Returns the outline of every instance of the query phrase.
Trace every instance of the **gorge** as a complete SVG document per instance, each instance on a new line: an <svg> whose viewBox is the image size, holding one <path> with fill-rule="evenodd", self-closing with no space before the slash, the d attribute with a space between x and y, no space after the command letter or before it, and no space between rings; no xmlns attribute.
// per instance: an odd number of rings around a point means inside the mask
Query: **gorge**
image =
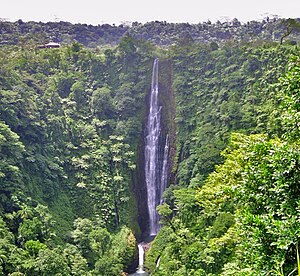
<svg viewBox="0 0 300 276"><path fill-rule="evenodd" d="M161 127L161 114L163 111L163 107L159 105L158 96L159 98L159 83L158 79L159 69L159 60L155 59L153 66L152 80L150 97L149 110L145 134L145 181L147 189L147 199L149 218L149 235L154 236L158 233L159 227L159 217L155 208L161 203L163 193L167 186L168 180L168 134L164 140L163 137L163 133Z"/></svg>
<svg viewBox="0 0 300 276"><path fill-rule="evenodd" d="M145 252L144 248L149 249L150 243L155 237L161 227L159 220L159 216L156 210L157 206L163 203L163 194L169 184L171 173L171 161L170 148L173 148L173 156L175 151L174 140L175 142L174 123L174 97L171 82L172 82L171 67L170 61L166 60L161 61L157 58L155 58L152 65L151 84L146 100L146 116L144 126L143 137L142 142L143 148L140 152L142 159L140 159L140 168L142 177L140 182L137 198L139 200L140 191L142 192L144 205L140 202L139 207L141 217L140 226L143 231L138 245L139 255L139 263L136 275L147 274L143 269ZM173 144L170 144L169 134L173 139Z"/></svg>
<svg viewBox="0 0 300 276"><path fill-rule="evenodd" d="M138 239L146 242L152 240L156 235L160 229L159 218L156 207L163 202L163 194L172 179L172 165L176 150L175 117L175 100L172 88L172 63L167 59L160 59L156 58L152 63L151 75L148 75L149 85L148 91L145 100L145 109L144 128L138 148L137 177L135 185L135 193L137 201L139 214L138 221L142 236Z"/></svg>
<svg viewBox="0 0 300 276"><path fill-rule="evenodd" d="M38 25L19 22L8 26L18 25L23 32L1 33L11 41L17 41L23 35L22 45L0 45L0 275L72 275L77 276L106 275L117 276L129 273L160 275L212 275L216 276L239 275L273 275L274 270L282 275L295 275L299 237L299 78L299 44L285 42L281 45L272 41L243 41L249 36L255 35L263 25L265 37L273 36L266 29L269 25L251 23L244 27L254 32L235 33L241 40L201 43L187 37L174 41L167 32L160 32L157 41L163 36L173 45L163 47L126 35L115 45L99 48L88 48L75 41L55 49L35 49L25 27ZM226 25L204 24L203 36ZM164 24L152 23L145 29L154 34L159 31L152 26L164 28ZM182 34L190 28L180 24ZM158 204L159 208L160 219L155 210Z"/></svg>

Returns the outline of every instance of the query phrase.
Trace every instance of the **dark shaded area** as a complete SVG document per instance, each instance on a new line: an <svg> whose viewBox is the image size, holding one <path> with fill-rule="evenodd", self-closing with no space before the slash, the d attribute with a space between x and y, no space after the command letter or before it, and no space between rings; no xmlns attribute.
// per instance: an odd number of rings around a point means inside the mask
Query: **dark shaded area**
<svg viewBox="0 0 300 276"><path fill-rule="evenodd" d="M161 119L162 133L159 143L159 164L160 169L162 166L166 136L167 134L169 137L169 158L170 160L168 168L169 182L175 178L172 174L172 167L176 149L175 122L174 120L175 116L175 99L172 87L172 62L169 60L160 60L159 65L159 102L162 107ZM145 181L144 169L145 159L144 153L145 141L145 133L140 137L140 141L138 149L138 157L136 178L134 188L138 204L138 221L141 231L141 240L145 240L149 239L149 218L147 202L147 189ZM144 122L144 127L146 124L148 115L150 88L146 100L146 111Z"/></svg>

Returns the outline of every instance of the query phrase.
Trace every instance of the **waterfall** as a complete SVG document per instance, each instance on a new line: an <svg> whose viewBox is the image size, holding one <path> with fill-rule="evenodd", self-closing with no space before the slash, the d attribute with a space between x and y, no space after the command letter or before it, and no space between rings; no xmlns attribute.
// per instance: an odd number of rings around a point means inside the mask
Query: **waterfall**
<svg viewBox="0 0 300 276"><path fill-rule="evenodd" d="M161 152L159 143L162 139L161 126L161 115L162 107L159 106L158 97L159 90L158 83L158 68L159 60L155 58L153 66L151 90L150 98L149 111L146 128L145 149L145 178L147 190L147 199L149 218L149 224L150 236L155 236L159 229L159 217L156 211L157 205L161 203L161 196L167 185L168 149L168 136L166 139L163 158L161 158L160 153Z"/></svg>
<svg viewBox="0 0 300 276"><path fill-rule="evenodd" d="M153 66L151 90L149 110L147 125L146 130L145 157L145 178L147 190L147 198L149 217L149 221L150 235L156 235L158 231L158 215L156 211L156 187L158 179L158 172L157 168L158 162L158 146L160 130L160 116L161 108L158 104L158 59L155 59Z"/></svg>
<svg viewBox="0 0 300 276"><path fill-rule="evenodd" d="M139 256L139 267L142 268L144 264L144 251L143 246L142 244L138 244Z"/></svg>
<svg viewBox="0 0 300 276"><path fill-rule="evenodd" d="M161 188L160 203L163 203L162 198L162 193L166 190L167 186L168 176L168 156L169 148L168 135L166 135L166 139L165 143L163 159L162 169L161 178Z"/></svg>
<svg viewBox="0 0 300 276"><path fill-rule="evenodd" d="M144 253L143 244L138 244L139 260L139 264L138 268L137 273L144 273L145 271L143 270L144 260Z"/></svg>

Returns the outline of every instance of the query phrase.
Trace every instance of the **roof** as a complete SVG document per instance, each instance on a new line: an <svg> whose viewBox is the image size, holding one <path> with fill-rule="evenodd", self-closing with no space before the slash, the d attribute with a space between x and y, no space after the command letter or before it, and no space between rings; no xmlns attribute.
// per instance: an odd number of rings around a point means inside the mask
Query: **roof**
<svg viewBox="0 0 300 276"><path fill-rule="evenodd" d="M58 46L59 48L60 44L59 43L51 42L48 43L44 45L47 46Z"/></svg>

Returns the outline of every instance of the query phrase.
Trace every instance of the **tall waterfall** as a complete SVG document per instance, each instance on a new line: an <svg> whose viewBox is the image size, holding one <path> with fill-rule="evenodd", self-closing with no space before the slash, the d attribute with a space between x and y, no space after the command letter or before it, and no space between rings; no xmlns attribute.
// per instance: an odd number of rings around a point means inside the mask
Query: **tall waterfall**
<svg viewBox="0 0 300 276"><path fill-rule="evenodd" d="M159 106L158 97L159 90L158 83L158 70L159 60L155 59L153 66L151 90L149 110L148 118L146 127L145 150L145 178L147 190L147 198L149 218L149 224L150 236L156 235L159 229L159 217L156 211L157 205L161 203L161 196L167 185L168 138L166 137L163 154L163 158L161 158L160 142L162 137L161 128L161 115L162 107Z"/></svg>
<svg viewBox="0 0 300 276"><path fill-rule="evenodd" d="M161 178L161 183L160 188L161 186L160 193L161 191L160 198L160 203L162 203L162 193L166 190L167 186L168 178L168 160L169 146L168 135L166 135L166 139L165 143L163 159L162 167Z"/></svg>

